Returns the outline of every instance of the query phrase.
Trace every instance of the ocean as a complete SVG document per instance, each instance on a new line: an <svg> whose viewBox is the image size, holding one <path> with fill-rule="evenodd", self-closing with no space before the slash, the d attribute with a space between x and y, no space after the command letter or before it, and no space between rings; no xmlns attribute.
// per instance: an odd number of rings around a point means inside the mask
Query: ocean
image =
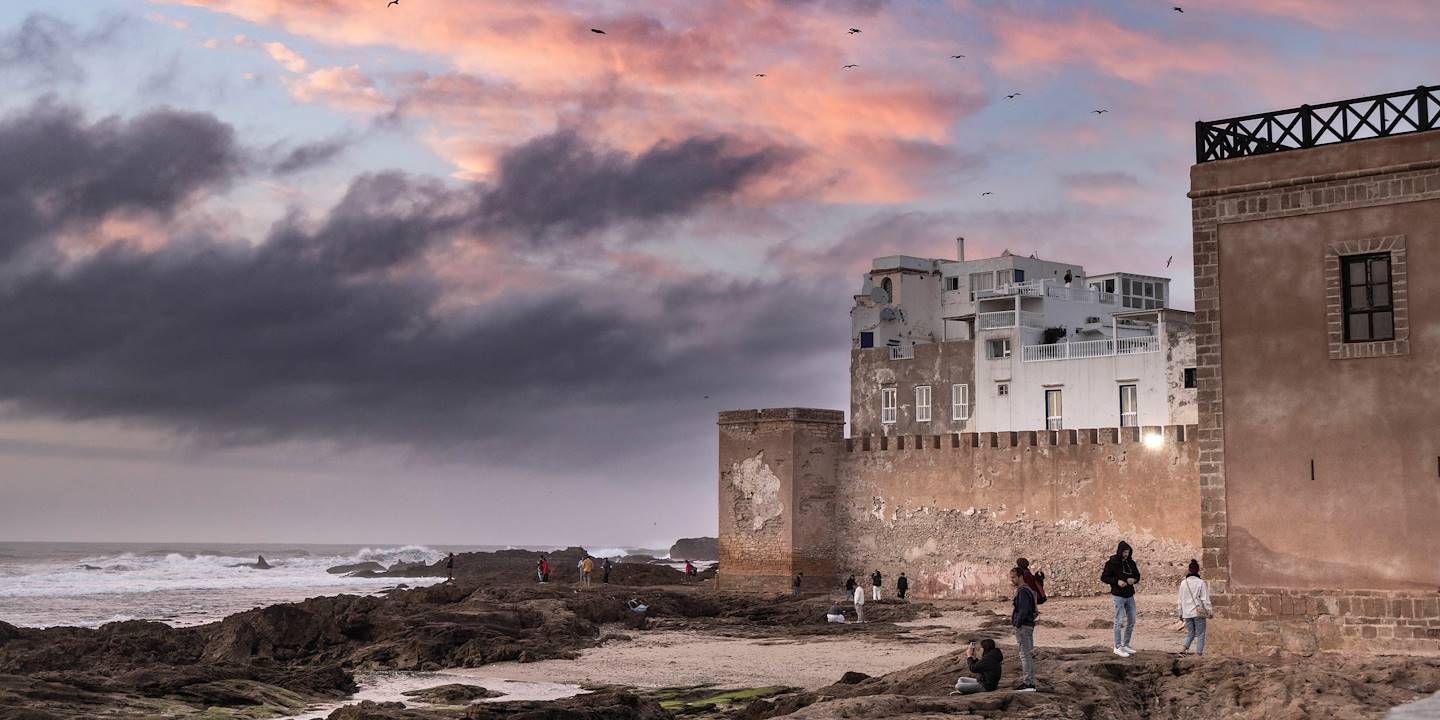
<svg viewBox="0 0 1440 720"><path fill-rule="evenodd" d="M434 562L450 552L492 551L515 546L385 546L377 545L60 543L0 542L0 621L19 626L37 627L64 626L96 627L109 622L138 619L160 621L176 627L209 623L234 613L278 603L293 602L320 595L381 593L402 583L412 587L439 582L441 578L350 578L325 572L332 566L371 561L389 566L397 562ZM261 554L273 568L266 571L249 567ZM597 555L624 554L626 548L593 550ZM526 549L550 550L554 547L536 547Z"/></svg>

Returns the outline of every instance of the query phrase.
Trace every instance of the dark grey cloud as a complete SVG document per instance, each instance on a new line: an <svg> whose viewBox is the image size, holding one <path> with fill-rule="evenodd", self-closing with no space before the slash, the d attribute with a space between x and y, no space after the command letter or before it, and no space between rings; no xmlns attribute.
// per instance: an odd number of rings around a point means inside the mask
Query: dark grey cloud
<svg viewBox="0 0 1440 720"><path fill-rule="evenodd" d="M705 203L731 196L753 179L783 167L793 158L791 152L775 147L749 151L736 148L734 140L726 137L696 137L676 143L661 143L636 156L594 148L572 131L562 130L520 146L500 160L498 181L485 197L481 210L487 226L517 232L538 243L559 237L587 232L623 220L654 220L686 213Z"/></svg>
<svg viewBox="0 0 1440 720"><path fill-rule="evenodd" d="M319 141L300 145L291 149L275 162L272 170L278 174L292 174L326 164L338 158L348 147L350 143L342 138Z"/></svg>
<svg viewBox="0 0 1440 720"><path fill-rule="evenodd" d="M15 30L7 34L0 34L0 75L9 72L24 72L36 85L49 86L64 82L79 82L85 78L85 73L77 58L82 52L107 45L115 41L129 22L124 16L111 16L100 21L92 28L84 30L71 23L44 13L35 13L26 17Z"/></svg>
<svg viewBox="0 0 1440 720"><path fill-rule="evenodd" d="M482 305L456 308L418 258L438 244L487 241L511 252L510 241L483 235L497 232L570 239L615 223L644 222L684 213L719 200L779 162L775 153L734 151L725 139L699 139L661 146L633 157L587 147L572 133L534 140L507 155L495 186L459 186L391 171L361 175L322 219L286 218L260 243L177 236L157 251L113 244L88 257L15 272L0 288L0 397L35 417L136 420L218 442L246 444L294 439L392 443L498 458L571 431L573 452L590 451L718 410L694 403L733 388L776 398L809 385L806 362L824 347L843 355L846 291L799 279L745 283L699 277L662 282L648 277L601 278L518 288ZM0 172L0 224L26 223L25 237L43 238L118 208L175 213L197 188L223 184L246 164L228 127L207 116L166 111L90 124L63 108L39 106L0 124L0 159L12 159L29 172ZM574 463L576 457L559 452L545 462Z"/></svg>
<svg viewBox="0 0 1440 720"><path fill-rule="evenodd" d="M155 110L126 121L111 117L91 124L76 110L46 101L0 120L0 228L0 262L28 245L67 229L95 222L116 211L144 211L168 218L198 193L223 186L242 173L244 161L231 128L208 114Z"/></svg>

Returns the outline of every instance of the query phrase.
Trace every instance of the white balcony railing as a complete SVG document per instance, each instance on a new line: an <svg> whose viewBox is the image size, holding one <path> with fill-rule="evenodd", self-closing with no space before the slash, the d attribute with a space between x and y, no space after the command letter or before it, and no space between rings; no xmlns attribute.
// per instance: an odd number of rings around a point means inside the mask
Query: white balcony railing
<svg viewBox="0 0 1440 720"><path fill-rule="evenodd" d="M977 317L979 330L984 330L1010 328L1017 327L1017 318L1020 326L1041 329L1046 327L1043 314L1034 312L1022 311L1017 314L1014 310L994 312L980 313Z"/></svg>
<svg viewBox="0 0 1440 720"><path fill-rule="evenodd" d="M975 296L979 299L1006 297L1018 295L1037 297L1045 295L1045 280L1032 280L1001 285L997 287L984 289L976 291Z"/></svg>
<svg viewBox="0 0 1440 720"><path fill-rule="evenodd" d="M1117 339L1108 339L1023 346L1022 351L1022 362L1036 362L1056 360L1078 359L1157 352L1160 348L1158 337L1152 335Z"/></svg>
<svg viewBox="0 0 1440 720"><path fill-rule="evenodd" d="M910 359L914 357L914 345L906 346L889 346L889 359L893 360L902 359Z"/></svg>

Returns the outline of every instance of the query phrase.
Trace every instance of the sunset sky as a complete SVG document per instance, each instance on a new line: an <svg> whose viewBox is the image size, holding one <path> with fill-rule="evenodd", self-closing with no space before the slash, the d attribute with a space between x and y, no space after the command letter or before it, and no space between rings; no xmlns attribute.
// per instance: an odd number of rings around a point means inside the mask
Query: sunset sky
<svg viewBox="0 0 1440 720"><path fill-rule="evenodd" d="M1121 270L1170 276L1176 306L1192 307L1188 187L1195 121L1440 83L1440 32L1431 0L1245 0L1161 1L675 0L667 2L387 0L6 0L0 17L0 540L669 544L675 537L716 532L716 411L767 406L847 407L848 310L870 258L893 253L950 258L961 234L972 258L1008 250L1083 264L1092 273Z"/></svg>

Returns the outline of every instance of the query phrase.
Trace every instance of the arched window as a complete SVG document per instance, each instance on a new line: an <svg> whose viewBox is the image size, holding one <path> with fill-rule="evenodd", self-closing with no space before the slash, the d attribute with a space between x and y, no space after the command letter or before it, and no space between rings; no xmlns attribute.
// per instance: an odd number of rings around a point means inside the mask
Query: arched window
<svg viewBox="0 0 1440 720"><path fill-rule="evenodd" d="M883 278L882 284L882 288L885 294L885 302L888 303L893 301L893 286L891 278Z"/></svg>

